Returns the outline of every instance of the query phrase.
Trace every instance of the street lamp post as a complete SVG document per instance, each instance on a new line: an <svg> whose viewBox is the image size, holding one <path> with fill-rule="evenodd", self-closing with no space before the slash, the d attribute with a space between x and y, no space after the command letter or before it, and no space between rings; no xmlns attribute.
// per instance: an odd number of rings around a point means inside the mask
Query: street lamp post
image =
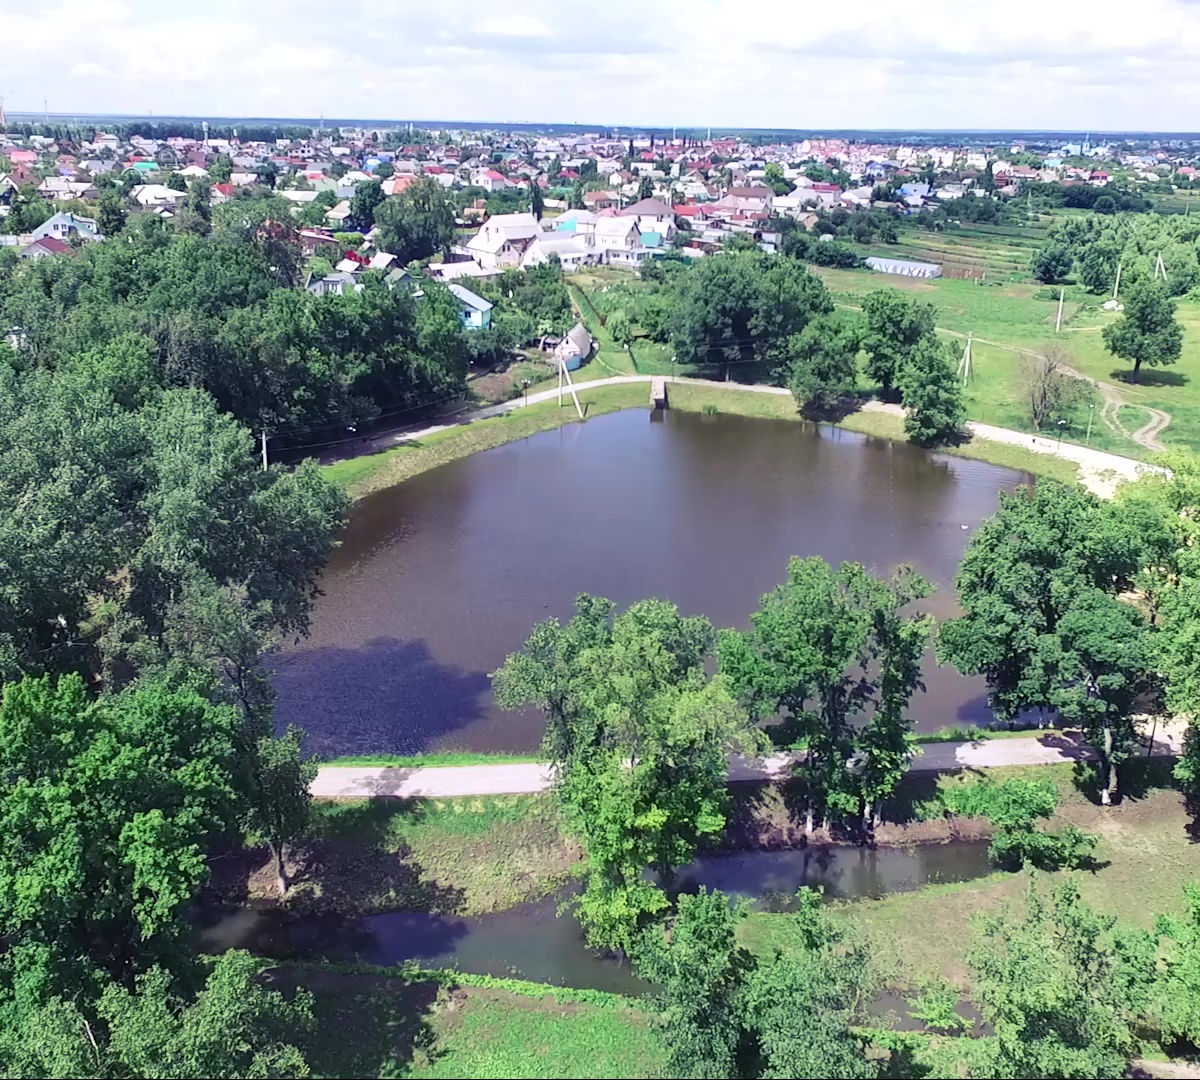
<svg viewBox="0 0 1200 1080"><path fill-rule="evenodd" d="M1064 429L1066 425L1065 419L1060 419L1057 421L1059 432L1058 444L1060 448L1061 445Z"/></svg>
<svg viewBox="0 0 1200 1080"><path fill-rule="evenodd" d="M1092 428L1092 424L1094 416L1094 411L1095 405L1093 402L1089 407L1089 414L1087 432L1085 440L1085 445L1090 445L1090 433Z"/></svg>
<svg viewBox="0 0 1200 1080"><path fill-rule="evenodd" d="M530 385L530 379L523 379L524 406L528 406L528 388Z"/></svg>

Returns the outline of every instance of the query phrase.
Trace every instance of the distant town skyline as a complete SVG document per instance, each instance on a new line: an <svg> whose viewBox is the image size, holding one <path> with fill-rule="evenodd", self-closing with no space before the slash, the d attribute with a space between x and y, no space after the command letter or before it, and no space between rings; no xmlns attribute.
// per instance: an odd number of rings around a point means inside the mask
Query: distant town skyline
<svg viewBox="0 0 1200 1080"><path fill-rule="evenodd" d="M510 0L497 9L462 0L420 5L403 0L257 0L182 0L168 9L151 0L52 0L35 8L25 0L0 0L0 38L10 44L0 76L0 94L9 113L95 113L286 117L457 117L466 122L765 128L957 130L1187 131L1200 115L1200 1L1144 0L1133 13L1106 0L1012 0L1002 5L951 5L920 19L893 0L865 0L843 7L792 6L763 13L736 0Z"/></svg>

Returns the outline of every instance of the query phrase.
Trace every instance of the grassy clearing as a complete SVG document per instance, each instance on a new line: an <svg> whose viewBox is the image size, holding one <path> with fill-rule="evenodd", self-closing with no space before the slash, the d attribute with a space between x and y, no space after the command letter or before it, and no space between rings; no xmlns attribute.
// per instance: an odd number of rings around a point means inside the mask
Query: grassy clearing
<svg viewBox="0 0 1200 1080"><path fill-rule="evenodd" d="M556 891L570 875L583 854L578 845L564 834L556 806L547 794L446 799L321 801L315 805L316 818L308 837L289 853L290 904L297 909L354 913L401 910L467 915L503 910ZM259 852L214 863L217 888L234 897L275 899L277 895L264 853Z"/></svg>
<svg viewBox="0 0 1200 1080"><path fill-rule="evenodd" d="M631 1002L595 1003L590 996L529 984L511 989L465 978L424 978L421 974L398 971L350 972L314 965L273 969L269 978L285 989L301 985L313 992L317 1024L300 1040L315 1075L323 1077L579 1077L631 1077L661 1074L663 1056L645 1015Z"/></svg>
<svg viewBox="0 0 1200 1080"><path fill-rule="evenodd" d="M1072 765L988 770L995 781L1018 776L1054 779L1063 797L1051 827L1072 823L1101 837L1095 855L1100 865L1096 871L1076 873L1084 899L1098 910L1147 929L1159 913L1183 911L1183 884L1200 878L1200 848L1191 837L1191 819L1177 791L1150 785L1165 782L1164 766L1156 763L1143 771L1132 768L1128 796L1120 805L1107 810L1093 803L1075 784ZM866 938L877 961L902 985L938 972L963 986L968 982L964 954L970 940L972 918L1006 903L1019 904L1028 884L1028 873L998 873L975 881L934 886L881 899L836 904L836 913ZM787 916L755 912L745 923L746 944L759 953L788 947L795 933ZM928 797L945 785L972 781L973 773L929 777ZM909 794L915 800L920 794L916 785Z"/></svg>
<svg viewBox="0 0 1200 1080"><path fill-rule="evenodd" d="M571 1078L576 1077L617 1078L662 1075L664 1056L645 1015L632 1007L616 1011L585 1005L560 1005L549 997L535 1000L493 991L466 988L431 1020L432 1039L425 1065L415 1064L411 1076L437 1078L482 1077L527 1078Z"/></svg>
<svg viewBox="0 0 1200 1080"><path fill-rule="evenodd" d="M445 752L413 755L391 755L385 754L344 756L321 762L321 767L397 767L401 768L442 767L526 763L538 761L537 755L469 752Z"/></svg>
<svg viewBox="0 0 1200 1080"><path fill-rule="evenodd" d="M1140 384L1130 383L1128 365L1109 354L1103 345L1101 330L1120 316L1100 308L1105 298L1073 286L1066 287L1062 331L1054 333L1059 291L1026 280L984 285L965 279L911 279L859 270L815 269L842 307L857 308L866 293L885 287L898 288L936 306L938 327L957 336L956 348L967 334L974 334L973 377L965 392L969 418L1019 430L1030 430L1029 416L1022 403L1020 349L1037 351L1052 343L1066 350L1071 364L1086 375L1119 385L1131 405L1160 408L1172 414L1173 422L1162 437L1165 444L1200 445L1200 300L1185 298L1177 302L1177 316L1184 328L1184 351L1178 364L1158 371L1143 371ZM1099 405L1092 413L1086 399L1076 409L1064 439L1135 457L1146 457L1148 451L1101 421ZM991 241L955 233L953 241L926 241L930 244L982 244L985 255ZM1121 421L1130 432L1140 426L1133 411ZM1089 412L1093 420L1090 438L1087 432ZM943 258L935 251L925 252L931 257Z"/></svg>

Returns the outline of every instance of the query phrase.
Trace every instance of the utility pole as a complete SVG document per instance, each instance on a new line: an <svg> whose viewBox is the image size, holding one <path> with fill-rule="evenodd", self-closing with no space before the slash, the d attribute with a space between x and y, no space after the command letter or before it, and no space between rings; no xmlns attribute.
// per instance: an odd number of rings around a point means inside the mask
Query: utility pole
<svg viewBox="0 0 1200 1080"><path fill-rule="evenodd" d="M1117 298L1123 263L1119 261L1114 285L1113 296L1114 301Z"/></svg>
<svg viewBox="0 0 1200 1080"><path fill-rule="evenodd" d="M1157 280L1160 276L1164 282L1167 280L1167 274L1161 251L1157 255L1155 269L1155 279Z"/></svg>
<svg viewBox="0 0 1200 1080"><path fill-rule="evenodd" d="M959 364L957 374L962 380L964 386L969 382L971 369L973 332L968 335L967 342Z"/></svg>
<svg viewBox="0 0 1200 1080"><path fill-rule="evenodd" d="M1060 297L1058 305L1056 323L1056 333L1060 332L1063 310L1065 292L1065 288L1060 287Z"/></svg>
<svg viewBox="0 0 1200 1080"><path fill-rule="evenodd" d="M262 470L266 471L268 467L268 436L264 429L260 434Z"/></svg>

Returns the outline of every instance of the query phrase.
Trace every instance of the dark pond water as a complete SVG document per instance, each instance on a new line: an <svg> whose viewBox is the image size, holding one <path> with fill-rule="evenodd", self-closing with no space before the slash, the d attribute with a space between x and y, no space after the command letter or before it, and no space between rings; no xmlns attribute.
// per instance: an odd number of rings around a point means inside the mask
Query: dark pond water
<svg viewBox="0 0 1200 1080"><path fill-rule="evenodd" d="M317 958L397 965L412 959L427 967L452 967L462 971L627 994L639 993L646 989L627 964L588 950L576 920L567 912L557 915L560 900L551 898L494 914L468 918L407 912L397 912L357 918L328 915L290 916L277 910L217 909L202 913L199 946L208 953L244 947L258 954L280 958ZM824 886L827 896L853 900L912 890L929 883L971 880L989 872L986 843L960 841L946 844L879 850L837 847L705 857L681 873L680 886L689 892L702 884L756 901L759 907L782 910L801 885Z"/></svg>
<svg viewBox="0 0 1200 1080"><path fill-rule="evenodd" d="M909 561L940 588L926 606L941 618L953 614L953 579L970 531L996 509L998 491L1029 480L1025 474L835 429L789 422L671 412L654 424L643 410L601 416L446 465L359 503L325 575L309 638L285 650L278 664L278 718L306 728L309 748L324 755L442 750L529 751L540 741L539 716L504 714L492 702L487 675L521 644L534 623L551 615L567 618L579 591L605 595L622 606L645 596L666 597L688 614L705 613L717 626L745 626L761 595L783 579L788 557L819 555L834 563L854 559L881 573ZM989 721L982 681L937 668L929 657L925 672L928 689L912 706L918 729Z"/></svg>

